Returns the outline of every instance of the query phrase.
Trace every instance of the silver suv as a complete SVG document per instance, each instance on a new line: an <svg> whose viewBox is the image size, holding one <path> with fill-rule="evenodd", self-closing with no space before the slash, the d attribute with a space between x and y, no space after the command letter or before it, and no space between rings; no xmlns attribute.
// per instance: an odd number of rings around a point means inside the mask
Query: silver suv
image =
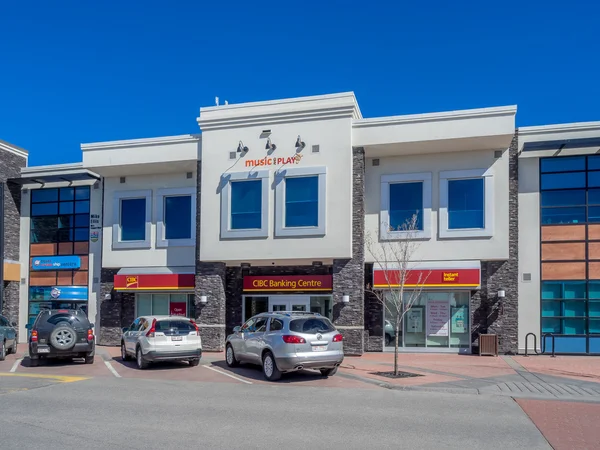
<svg viewBox="0 0 600 450"><path fill-rule="evenodd" d="M241 327L235 327L232 334L227 337L226 346L226 364L232 368L243 362L262 365L264 377L270 381L278 380L283 373L307 369L318 369L323 376L330 376L335 374L344 357L342 336L328 319L316 313L296 312L272 312L255 315Z"/></svg>

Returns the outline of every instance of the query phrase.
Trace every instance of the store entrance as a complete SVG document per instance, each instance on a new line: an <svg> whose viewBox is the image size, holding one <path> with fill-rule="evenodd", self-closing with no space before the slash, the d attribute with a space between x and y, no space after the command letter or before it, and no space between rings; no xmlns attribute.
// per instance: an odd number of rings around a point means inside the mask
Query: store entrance
<svg viewBox="0 0 600 450"><path fill-rule="evenodd" d="M291 312L306 312L310 310L310 296L304 295L293 296L289 295L282 295L280 296L277 295L273 296L269 296L269 311L272 312L284 311Z"/></svg>

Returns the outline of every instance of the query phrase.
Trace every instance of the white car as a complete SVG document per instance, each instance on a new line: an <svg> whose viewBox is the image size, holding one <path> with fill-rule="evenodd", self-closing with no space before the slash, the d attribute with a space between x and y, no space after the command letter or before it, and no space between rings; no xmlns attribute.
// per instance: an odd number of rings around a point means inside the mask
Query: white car
<svg viewBox="0 0 600 450"><path fill-rule="evenodd" d="M162 361L189 361L190 366L198 366L202 352L202 347L199 329L194 320L179 316L141 316L134 320L131 326L123 329L121 344L121 358L126 361L134 357L139 369L146 369L151 362Z"/></svg>

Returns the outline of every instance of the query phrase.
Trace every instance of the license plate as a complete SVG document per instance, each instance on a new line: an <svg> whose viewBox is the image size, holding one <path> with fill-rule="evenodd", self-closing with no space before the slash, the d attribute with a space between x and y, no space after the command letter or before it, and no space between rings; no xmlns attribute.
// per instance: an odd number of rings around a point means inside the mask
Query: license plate
<svg viewBox="0 0 600 450"><path fill-rule="evenodd" d="M180 336L172 336L171 339L173 341L182 341L182 337Z"/></svg>
<svg viewBox="0 0 600 450"><path fill-rule="evenodd" d="M38 348L38 353L49 353L50 351L50 349L48 348Z"/></svg>
<svg viewBox="0 0 600 450"><path fill-rule="evenodd" d="M322 345L320 346L314 346L312 347L313 351L326 351L327 347L326 345Z"/></svg>

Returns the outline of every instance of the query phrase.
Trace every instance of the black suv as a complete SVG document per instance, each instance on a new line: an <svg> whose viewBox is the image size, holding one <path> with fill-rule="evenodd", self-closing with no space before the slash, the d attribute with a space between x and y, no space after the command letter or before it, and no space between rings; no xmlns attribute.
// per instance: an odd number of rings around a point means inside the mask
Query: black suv
<svg viewBox="0 0 600 450"><path fill-rule="evenodd" d="M44 310L39 313L30 331L29 344L30 365L34 367L38 365L40 359L59 358L84 358L86 364L93 364L95 351L95 338L92 325L82 310L63 309L53 310Z"/></svg>

